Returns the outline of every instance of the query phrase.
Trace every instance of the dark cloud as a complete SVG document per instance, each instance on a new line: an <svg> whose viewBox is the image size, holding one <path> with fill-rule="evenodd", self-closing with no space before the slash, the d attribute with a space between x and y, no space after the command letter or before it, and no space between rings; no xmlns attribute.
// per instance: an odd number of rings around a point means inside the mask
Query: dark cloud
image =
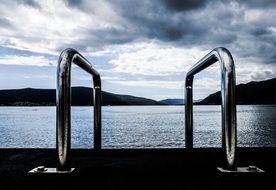
<svg viewBox="0 0 276 190"><path fill-rule="evenodd" d="M80 6L78 5L82 4L82 0L65 0L68 5L71 6Z"/></svg>
<svg viewBox="0 0 276 190"><path fill-rule="evenodd" d="M92 0L64 0L66 6L67 6L71 9L75 9L85 12L89 14L94 14L95 10L96 9L100 10L102 8L99 6L99 2L98 2L95 0L90 1ZM102 2L104 2L103 0Z"/></svg>
<svg viewBox="0 0 276 190"><path fill-rule="evenodd" d="M113 28L109 28L110 29L101 30L103 29L92 29L87 33L94 33L98 34L97 37L98 41L99 39L99 44L105 44L103 45L114 44L122 44L127 43L133 40L133 36L132 38L130 33L129 35L128 32L124 30L120 29ZM102 39L104 39L104 42L103 41L102 43Z"/></svg>
<svg viewBox="0 0 276 190"><path fill-rule="evenodd" d="M111 5L113 6L115 11L122 17L127 20L132 30L132 34L134 38L143 38L158 39L162 41L168 42L181 40L185 37L192 39L196 39L191 36L203 33L204 32L204 28L189 21L187 16L185 12L179 14L175 14L172 10L168 10L168 2L163 0L145 1L119 1L110 1ZM187 4L187 9L191 10L193 6ZM184 4L183 4L181 9L184 9ZM171 2L171 7L174 2ZM169 8L172 9L172 7Z"/></svg>
<svg viewBox="0 0 276 190"><path fill-rule="evenodd" d="M110 2L116 12L129 22L133 30L133 38L142 38L146 37L152 39L157 39L161 41L172 43L176 45L190 45L192 44L197 45L207 43L227 44L236 40L236 35L228 31L221 30L217 32L214 28L218 29L222 27L231 27L224 24L229 23L235 16L232 11L227 9L221 10L209 2L213 1L179 1L175 0L171 1L167 0L141 1L133 3L132 1L126 1L122 0L115 3L110 1ZM203 10L211 8L212 11Z"/></svg>
<svg viewBox="0 0 276 190"><path fill-rule="evenodd" d="M69 7L82 9L86 8L83 6L83 0L65 0L65 2Z"/></svg>
<svg viewBox="0 0 276 190"><path fill-rule="evenodd" d="M272 34L271 30L270 30L267 28L258 27L250 31L252 35L259 37L258 36L268 35Z"/></svg>
<svg viewBox="0 0 276 190"><path fill-rule="evenodd" d="M0 27L7 28L14 28L14 27L10 20L5 18L0 18Z"/></svg>
<svg viewBox="0 0 276 190"><path fill-rule="evenodd" d="M204 6L206 2L206 0L162 0L163 2L167 7L169 9L173 11L183 11L192 10L200 8Z"/></svg>
<svg viewBox="0 0 276 190"><path fill-rule="evenodd" d="M41 9L41 6L39 5L40 4L33 0L18 0L19 3L32 7L37 9Z"/></svg>
<svg viewBox="0 0 276 190"><path fill-rule="evenodd" d="M276 53L272 53L271 57L269 59L269 63L272 64L276 64Z"/></svg>
<svg viewBox="0 0 276 190"><path fill-rule="evenodd" d="M206 49L212 49L218 46L223 46L227 48L236 55L241 58L254 57L262 58L263 63L274 64L275 60L276 35L275 33L276 23L274 18L276 14L273 15L266 14L269 10L272 14L276 7L276 0L265 0L261 1L253 0L220 0L216 1L212 0L141 0L137 1L123 0L90 1L88 0L64 0L66 5L71 8L75 8L96 19L103 20L105 27L93 28L88 26L84 29L78 27L73 33L82 34L78 37L70 39L70 43L65 42L57 47L58 51L67 46L74 47L81 50L101 50L110 45L121 44L126 44L135 41L155 40L175 46L188 47L200 46ZM41 7L35 0L19 0L17 1L33 7ZM0 18L0 25L4 27L12 27L12 23L4 18ZM40 35L37 40L22 34L22 38L28 39L28 41L39 41ZM113 14L104 13L109 11ZM116 15L114 19L111 15Z"/></svg>
<svg viewBox="0 0 276 190"><path fill-rule="evenodd" d="M113 12L115 12L126 22L122 23L118 23L120 29L117 28L93 29L85 31L80 31L81 34L85 34L84 44L79 44L78 46L83 47L87 46L91 47L92 43L94 48L100 48L106 45L127 43L133 41L144 40L145 38L152 39L157 39L164 42L176 45L199 45L203 43L210 43L214 41L219 44L226 44L230 43L236 39L234 34L225 35L225 33L213 35L212 28L217 19L213 20L212 19L208 20L203 16L198 16L198 12L206 8L209 2L206 0L202 1L196 0L181 1L173 0L154 0L150 1L144 0L135 1L123 0L109 0L107 1ZM66 5L70 7L75 8L90 14L94 14L96 9L100 9L99 5L103 2L80 0L65 0ZM212 11L214 12L209 14L213 17L219 17L221 23L232 18L233 14L232 12L223 10L224 11ZM112 22L112 18L104 18L106 19Z"/></svg>
<svg viewBox="0 0 276 190"><path fill-rule="evenodd" d="M168 39L174 41L182 38L182 37L185 33L186 32L176 27L169 27L164 30L164 34L166 35Z"/></svg>
<svg viewBox="0 0 276 190"><path fill-rule="evenodd" d="M112 45L125 44L134 40L133 36L125 31L114 28L109 28L104 30L102 29L81 29L77 30L77 34L78 33L86 34L80 38L76 38L76 41L70 41L70 43L64 42L65 43L59 45L59 46L56 51L61 51L65 48L67 47L71 47L79 50L83 50L86 51L88 47L93 50L104 50L105 46Z"/></svg>
<svg viewBox="0 0 276 190"><path fill-rule="evenodd" d="M272 32L271 27L276 27L275 19L265 13L276 9L276 1L269 0L261 1L247 1L237 0L231 1L223 0L214 2L213 0L205 1L158 0L148 1L141 0L137 2L121 0L119 1L109 1L115 11L131 24L132 32L127 35L137 39L142 38L157 39L164 42L179 46L201 46L209 48L213 48L219 46L224 46L228 48L240 57L256 56L263 59L263 63L276 63L271 60L272 54L275 50L276 38L275 32ZM250 21L247 15L249 11L252 18ZM261 14L259 14L253 11L261 11Z"/></svg>
<svg viewBox="0 0 276 190"><path fill-rule="evenodd" d="M271 58L276 60L276 53L274 53Z"/></svg>
<svg viewBox="0 0 276 190"><path fill-rule="evenodd" d="M235 0L232 2L238 2L240 4L245 5L249 7L262 9L263 8L267 7L276 6L276 1L274 0ZM226 3L229 1L227 0L221 0Z"/></svg>

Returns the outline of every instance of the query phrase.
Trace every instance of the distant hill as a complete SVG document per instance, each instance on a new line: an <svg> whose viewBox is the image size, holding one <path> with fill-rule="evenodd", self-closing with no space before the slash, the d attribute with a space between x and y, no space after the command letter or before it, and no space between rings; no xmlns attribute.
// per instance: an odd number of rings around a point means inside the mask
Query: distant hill
<svg viewBox="0 0 276 190"><path fill-rule="evenodd" d="M159 102L166 105L184 105L185 104L185 100L183 99L166 99L159 101ZM194 103L200 102L202 99L197 99L199 100L194 100Z"/></svg>
<svg viewBox="0 0 276 190"><path fill-rule="evenodd" d="M0 106L54 106L56 103L56 93L55 89L38 89L26 88L24 89L0 90ZM257 82L252 82L245 84L241 84L236 86L236 98L237 104L276 104L276 78L268 80ZM184 99L167 99L159 101L160 102L154 100L141 97L137 97L128 95L115 94L103 91L102 94L102 105L184 105ZM93 97L92 99L93 90L92 88L82 87L72 87L72 106L84 106L93 105ZM216 105L221 104L220 91L210 95L201 101L197 100L193 102L196 104L203 105Z"/></svg>
<svg viewBox="0 0 276 190"><path fill-rule="evenodd" d="M166 99L159 101L161 103L167 105L184 105L184 99Z"/></svg>
<svg viewBox="0 0 276 190"><path fill-rule="evenodd" d="M250 82L246 84L241 84L236 86L236 100L237 104L276 104L276 78L273 79L256 82ZM198 103L199 104L216 105L221 104L220 91L210 95Z"/></svg>
<svg viewBox="0 0 276 190"><path fill-rule="evenodd" d="M23 89L5 90L0 90L0 105L3 106L54 106L56 103L56 91L53 89L38 89L27 88ZM157 101L145 98L132 96L128 95L120 95L102 91L102 105L164 105ZM93 97L92 99L93 90L92 88L82 87L72 87L72 106L84 106L93 105Z"/></svg>

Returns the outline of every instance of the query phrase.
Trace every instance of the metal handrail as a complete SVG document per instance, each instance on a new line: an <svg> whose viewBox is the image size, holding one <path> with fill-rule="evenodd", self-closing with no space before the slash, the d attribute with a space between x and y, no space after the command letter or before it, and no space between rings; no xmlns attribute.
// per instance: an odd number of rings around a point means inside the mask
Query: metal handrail
<svg viewBox="0 0 276 190"><path fill-rule="evenodd" d="M191 68L188 72L186 76L185 89L186 100L185 107L185 129L186 131L185 136L186 136L185 140L186 148L191 150L193 147L193 81L194 75L198 73L211 65L219 60L221 71L221 93L222 125L222 146L225 152L226 160L226 167L231 170L235 170L235 163L237 140L237 134L236 113L235 90L236 77L235 76L235 68L233 59L230 52L226 48L220 47L213 50L204 57Z"/></svg>
<svg viewBox="0 0 276 190"><path fill-rule="evenodd" d="M72 63L74 63L87 72L93 76L94 90L93 96L94 112L94 149L99 150L101 149L101 80L100 75L84 57L79 53L75 50L70 48L64 50L59 57L57 73L57 81L56 102L57 100L56 119L57 140L56 142L58 158L57 171L67 171L71 169L71 163L70 161L71 157L70 153L71 149L71 67Z"/></svg>

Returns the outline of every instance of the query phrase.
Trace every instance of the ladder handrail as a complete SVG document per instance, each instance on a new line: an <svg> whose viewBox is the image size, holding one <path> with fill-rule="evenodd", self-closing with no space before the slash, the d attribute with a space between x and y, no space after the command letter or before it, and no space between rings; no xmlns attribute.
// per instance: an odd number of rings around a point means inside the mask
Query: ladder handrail
<svg viewBox="0 0 276 190"><path fill-rule="evenodd" d="M71 148L71 67L72 63L74 63L87 72L92 75L93 79L94 87L93 99L94 109L94 149L99 150L101 149L101 80L100 75L92 66L87 59L84 58L80 53L73 49L69 48L63 51L60 55L58 63L57 74L57 84L56 99L57 103L56 108L56 130L57 135L56 138L56 142L58 158L57 170L62 171L67 171L71 169L71 154L70 156Z"/></svg>
<svg viewBox="0 0 276 190"><path fill-rule="evenodd" d="M194 75L198 73L211 65L219 60L221 71L221 99L222 121L222 146L225 152L227 168L232 170L235 169L235 163L237 140L237 134L236 113L235 90L236 79L235 72L235 68L234 61L230 52L226 48L220 47L214 49L194 65L188 72L186 76L185 87L185 132L185 144L187 149L193 149L193 81Z"/></svg>

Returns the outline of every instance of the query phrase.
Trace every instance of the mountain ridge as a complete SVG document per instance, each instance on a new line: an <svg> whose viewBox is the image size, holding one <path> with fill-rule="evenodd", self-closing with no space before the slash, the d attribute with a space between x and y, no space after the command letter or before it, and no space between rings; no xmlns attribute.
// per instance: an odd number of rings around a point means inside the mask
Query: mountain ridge
<svg viewBox="0 0 276 190"><path fill-rule="evenodd" d="M55 106L56 102L56 89L45 89L25 88L23 89L18 89L0 90L0 106ZM276 78L263 81L252 81L248 83L244 84L240 84L236 86L236 103L242 105L253 104L276 104L276 90L273 89L276 87ZM168 99L157 101L150 99L142 97L138 97L130 95L118 94L102 91L102 105L104 106L113 105L111 106L130 105L184 105L184 99ZM89 106L93 105L93 100L92 96L93 92L93 89L88 87L72 87L72 106ZM194 101L194 104L199 105L217 105L221 104L220 91L218 91L199 101Z"/></svg>
<svg viewBox="0 0 276 190"><path fill-rule="evenodd" d="M170 98L162 100L159 101L159 102L164 104L167 105L184 105L184 99Z"/></svg>
<svg viewBox="0 0 276 190"><path fill-rule="evenodd" d="M253 104L251 105L260 104L276 104L276 78L266 80L262 81L252 81L248 83L244 84L240 84L236 86L236 103L242 105L246 105ZM220 91L218 91L212 94L211 94L197 104L200 105L217 105L221 104Z"/></svg>
<svg viewBox="0 0 276 190"><path fill-rule="evenodd" d="M0 90L0 105L3 106L56 106L56 89L44 89L26 88L21 89ZM163 105L163 104L151 99L140 97L133 96L129 95L116 94L108 92L102 91L102 105L115 105L113 106L120 105ZM72 106L89 106L93 105L93 89L86 87L72 87Z"/></svg>

